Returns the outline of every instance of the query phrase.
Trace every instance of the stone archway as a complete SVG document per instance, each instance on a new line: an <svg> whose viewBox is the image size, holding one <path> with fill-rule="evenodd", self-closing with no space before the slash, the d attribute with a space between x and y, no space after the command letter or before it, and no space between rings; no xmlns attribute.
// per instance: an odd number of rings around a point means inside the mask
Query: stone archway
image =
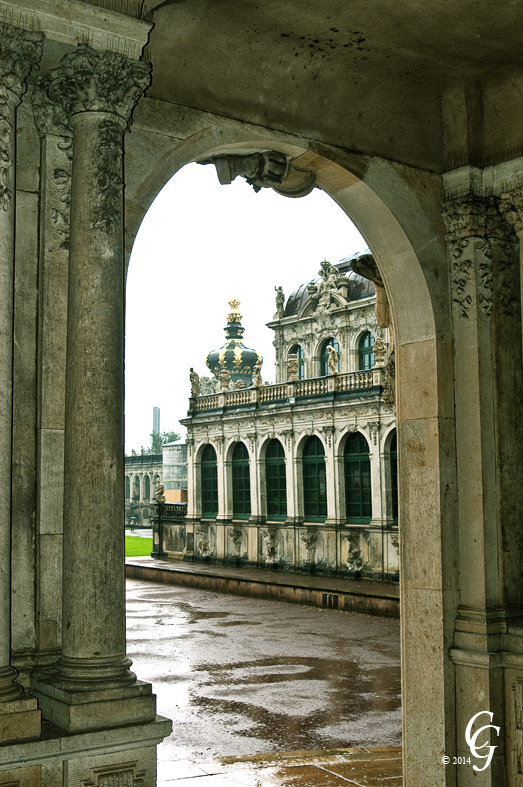
<svg viewBox="0 0 523 787"><path fill-rule="evenodd" d="M324 156L301 146L304 142L273 134L263 140L240 124L229 143L222 137L217 145L217 131L210 127L176 145L151 171L137 189L137 193L153 195L185 163L234 154L250 155L253 151L274 150L291 158L294 166L311 174L317 186L327 192L354 222L370 246L386 285L395 332L397 367L397 412L400 438L402 535L401 540L402 660L404 716L404 771L407 785L444 784L446 779L439 757L455 747L455 717L447 710L455 705L454 667L448 655L452 642L453 622L457 614L455 561L445 559L456 549L455 502L452 494L441 495L442 464L448 485L455 490L455 472L453 434L452 351L452 321L449 305L441 295L441 281L449 288L441 217L427 215L417 194L431 188L434 201L443 199L438 179L416 182L412 172L402 173L392 164L380 159L344 161L334 150ZM425 751L442 752L431 764L426 761Z"/></svg>

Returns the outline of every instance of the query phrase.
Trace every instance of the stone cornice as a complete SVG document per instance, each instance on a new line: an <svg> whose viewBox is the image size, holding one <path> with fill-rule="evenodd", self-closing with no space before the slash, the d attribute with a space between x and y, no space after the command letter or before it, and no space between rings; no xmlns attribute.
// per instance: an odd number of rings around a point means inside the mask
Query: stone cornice
<svg viewBox="0 0 523 787"><path fill-rule="evenodd" d="M25 30L33 31L38 30L43 32L48 39L72 45L87 42L98 49L120 53L134 60L138 60L147 41L152 24L129 16L74 0L62 0L58 3L54 0L12 0L0 0L0 22L7 22Z"/></svg>

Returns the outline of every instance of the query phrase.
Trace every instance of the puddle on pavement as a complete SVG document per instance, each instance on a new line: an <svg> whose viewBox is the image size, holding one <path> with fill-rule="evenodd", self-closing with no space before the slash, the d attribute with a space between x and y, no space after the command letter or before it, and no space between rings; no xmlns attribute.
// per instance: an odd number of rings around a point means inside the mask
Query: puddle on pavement
<svg viewBox="0 0 523 787"><path fill-rule="evenodd" d="M288 604L199 591L194 597L190 588L160 588L141 582L129 599L128 652L139 678L151 681L158 700L158 713L173 719L173 733L159 748L160 760L199 759L258 753L357 746L384 746L401 744L401 711L398 621Z"/></svg>

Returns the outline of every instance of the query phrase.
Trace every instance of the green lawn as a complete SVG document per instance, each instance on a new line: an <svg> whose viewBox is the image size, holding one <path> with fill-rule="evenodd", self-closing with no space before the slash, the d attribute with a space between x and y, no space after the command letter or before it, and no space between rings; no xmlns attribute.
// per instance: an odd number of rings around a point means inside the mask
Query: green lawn
<svg viewBox="0 0 523 787"><path fill-rule="evenodd" d="M153 538L145 538L137 536L125 536L125 557L144 556L149 556L153 548Z"/></svg>

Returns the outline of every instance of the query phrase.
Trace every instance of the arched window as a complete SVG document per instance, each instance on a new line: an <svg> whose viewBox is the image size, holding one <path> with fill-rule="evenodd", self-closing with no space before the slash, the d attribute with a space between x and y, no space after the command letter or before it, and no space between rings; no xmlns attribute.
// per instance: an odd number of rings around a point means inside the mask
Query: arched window
<svg viewBox="0 0 523 787"><path fill-rule="evenodd" d="M246 446L241 442L237 443L232 456L232 480L233 502L233 518L247 519L251 512L249 455Z"/></svg>
<svg viewBox="0 0 523 787"><path fill-rule="evenodd" d="M150 497L150 479L148 475L147 474L144 478L144 499L149 501Z"/></svg>
<svg viewBox="0 0 523 787"><path fill-rule="evenodd" d="M367 331L360 338L358 346L358 366L359 370L367 370L373 368L375 364L375 357L372 349L375 339L371 332Z"/></svg>
<svg viewBox="0 0 523 787"><path fill-rule="evenodd" d="M363 435L359 432L354 432L348 439L345 446L344 459L345 477L346 511L347 521L357 523L368 523L372 517L371 475L368 443Z"/></svg>
<svg viewBox="0 0 523 787"><path fill-rule="evenodd" d="M326 471L323 444L317 436L310 436L304 446L302 459L303 465L303 486L304 514L306 519L320 521L324 520L327 514Z"/></svg>
<svg viewBox="0 0 523 787"><path fill-rule="evenodd" d="M138 475L135 475L133 481L132 494L132 498L135 502L140 500L140 479Z"/></svg>
<svg viewBox="0 0 523 787"><path fill-rule="evenodd" d="M202 516L211 518L215 518L218 513L218 491L217 468L217 459L215 450L213 446L209 444L203 449L201 460L201 492Z"/></svg>
<svg viewBox="0 0 523 787"><path fill-rule="evenodd" d="M303 380L305 376L304 367L304 353L303 348L299 345L295 345L290 349L289 354L296 354L298 357L298 369L297 376L299 380Z"/></svg>
<svg viewBox="0 0 523 787"><path fill-rule="evenodd" d="M399 509L398 502L398 474L397 451L397 433L395 429L390 445L390 462L392 514L394 524L398 524L398 513Z"/></svg>
<svg viewBox="0 0 523 787"><path fill-rule="evenodd" d="M331 337L323 342L320 358L320 376L325 376L329 374L329 367L328 363L329 357L329 352L327 349L328 346L332 346L336 351L338 355L338 361L337 368L340 372L340 351L339 344L335 338Z"/></svg>
<svg viewBox="0 0 523 787"><path fill-rule="evenodd" d="M267 497L267 515L269 519L281 519L286 517L287 511L286 488L286 475L285 456L283 447L279 440L272 439L267 448L265 460L266 493Z"/></svg>
<svg viewBox="0 0 523 787"><path fill-rule="evenodd" d="M129 476L125 476L125 498L126 500L130 500L130 480Z"/></svg>

